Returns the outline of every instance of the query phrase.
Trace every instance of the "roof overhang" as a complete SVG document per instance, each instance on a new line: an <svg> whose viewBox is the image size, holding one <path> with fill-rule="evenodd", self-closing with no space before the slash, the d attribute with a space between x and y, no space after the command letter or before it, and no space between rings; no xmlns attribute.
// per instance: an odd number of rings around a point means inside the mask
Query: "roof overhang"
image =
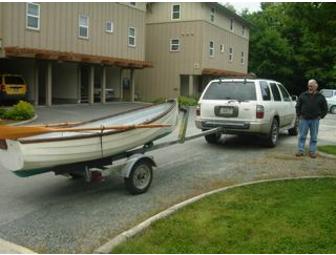
<svg viewBox="0 0 336 255"><path fill-rule="evenodd" d="M240 77L244 78L248 76L248 74L247 73L243 73L232 71L225 70L221 69L205 68L202 71L202 75L216 76L231 77L235 77L239 78Z"/></svg>
<svg viewBox="0 0 336 255"><path fill-rule="evenodd" d="M68 52L31 48L9 47L4 47L5 57L36 58L34 59L48 60L59 61L72 62L89 63L106 65L117 66L122 68L141 69L149 67L153 67L152 63L145 61L118 58L105 56L101 56Z"/></svg>

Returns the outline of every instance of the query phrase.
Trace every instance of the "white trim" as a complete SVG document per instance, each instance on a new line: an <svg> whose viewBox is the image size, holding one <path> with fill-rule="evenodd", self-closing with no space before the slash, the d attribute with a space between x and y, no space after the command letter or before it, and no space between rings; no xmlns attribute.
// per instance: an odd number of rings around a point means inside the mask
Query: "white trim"
<svg viewBox="0 0 336 255"><path fill-rule="evenodd" d="M214 57L215 55L215 46L214 41L209 41L209 57ZM212 46L211 48L211 44L212 42ZM211 53L212 50L212 55Z"/></svg>
<svg viewBox="0 0 336 255"><path fill-rule="evenodd" d="M131 47L136 47L136 28L132 26L129 26L128 29L128 37L127 42L128 40L128 46ZM134 35L130 35L130 29L134 29ZM134 44L130 44L130 40L128 39L133 38L134 40Z"/></svg>
<svg viewBox="0 0 336 255"><path fill-rule="evenodd" d="M114 25L113 21L109 20L106 20L105 25L105 32L109 33L113 33L114 31ZM109 30L106 28L108 27L107 24L110 23L111 29Z"/></svg>
<svg viewBox="0 0 336 255"><path fill-rule="evenodd" d="M82 39L89 39L89 17L88 15L84 15L80 14L79 16L78 31L78 37ZM80 30L81 26L82 28L86 28L87 30L87 36L83 36L80 34ZM81 17L83 17L87 18L87 25L81 25Z"/></svg>
<svg viewBox="0 0 336 255"><path fill-rule="evenodd" d="M36 3L28 2L30 3L26 3L26 27L27 29L39 31L40 29L40 4ZM29 5L33 5L38 7L38 15L30 14L28 13L29 7ZM37 23L37 27L32 27L28 25L28 19L29 17L36 18L38 22Z"/></svg>
<svg viewBox="0 0 336 255"><path fill-rule="evenodd" d="M171 20L180 20L181 18L181 4L177 4L173 3L171 6ZM179 6L179 12L178 10L179 16L178 18L173 18L174 12L174 6Z"/></svg>
<svg viewBox="0 0 336 255"><path fill-rule="evenodd" d="M180 39L176 38L172 39L170 39L170 49L169 47L170 51L171 52L179 52L180 50ZM173 50L172 47L173 45L177 45L179 47L175 50ZM177 40L178 42L178 44L173 44L172 42L173 40Z"/></svg>

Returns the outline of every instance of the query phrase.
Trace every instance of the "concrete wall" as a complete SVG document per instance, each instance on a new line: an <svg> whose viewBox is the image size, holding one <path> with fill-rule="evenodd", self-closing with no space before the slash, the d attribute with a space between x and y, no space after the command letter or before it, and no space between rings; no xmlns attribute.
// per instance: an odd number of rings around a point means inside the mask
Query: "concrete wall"
<svg viewBox="0 0 336 255"><path fill-rule="evenodd" d="M26 3L3 3L3 22L2 27L4 36L3 41L4 47L8 47L12 46L26 48L50 49L50 50L107 56L137 60L144 60L145 24L145 7L144 3L137 3L140 7L134 7L124 3L123 4L108 2L103 3L77 2L70 3L64 2L42 2L40 5L40 31L31 30L26 28ZM87 15L89 18L89 39L84 39L79 38L79 15ZM136 47L128 47L128 27L133 25L136 29ZM114 24L114 33L109 33L105 32L105 22L110 19Z"/></svg>
<svg viewBox="0 0 336 255"><path fill-rule="evenodd" d="M53 80L52 89L52 97L55 102L66 103L77 103L79 94L78 87L79 80L78 79L78 64L72 63L54 63L52 73Z"/></svg>

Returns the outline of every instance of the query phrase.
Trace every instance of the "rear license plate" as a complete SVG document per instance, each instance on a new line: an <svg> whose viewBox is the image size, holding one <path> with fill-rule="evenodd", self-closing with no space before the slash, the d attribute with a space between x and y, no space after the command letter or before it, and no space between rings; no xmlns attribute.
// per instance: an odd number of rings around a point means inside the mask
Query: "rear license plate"
<svg viewBox="0 0 336 255"><path fill-rule="evenodd" d="M220 114L227 115L232 115L233 113L233 108L231 107L221 107L219 111Z"/></svg>
<svg viewBox="0 0 336 255"><path fill-rule="evenodd" d="M234 106L215 106L215 115L221 117L237 117L238 115L238 108Z"/></svg>

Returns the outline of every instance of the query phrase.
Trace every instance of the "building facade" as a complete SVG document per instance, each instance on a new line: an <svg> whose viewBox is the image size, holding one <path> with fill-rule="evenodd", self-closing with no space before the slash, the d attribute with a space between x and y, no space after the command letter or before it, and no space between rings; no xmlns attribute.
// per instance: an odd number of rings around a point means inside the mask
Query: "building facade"
<svg viewBox="0 0 336 255"><path fill-rule="evenodd" d="M146 3L68 3L64 2L20 3L9 3L0 3L0 73L17 73L22 75L28 84L28 99L38 105L51 105L57 103L106 102L108 96L113 99L134 101L135 82L134 77L136 73L152 65L145 61L145 23Z"/></svg>
<svg viewBox="0 0 336 255"><path fill-rule="evenodd" d="M151 100L162 97L173 98L181 95L198 97L210 79L217 77L231 77L243 76L247 74L249 42L249 23L236 14L217 3L186 2L182 3L166 3L147 3L146 24L146 60L153 63L153 68L149 68L137 73L137 83L136 92L140 99Z"/></svg>

